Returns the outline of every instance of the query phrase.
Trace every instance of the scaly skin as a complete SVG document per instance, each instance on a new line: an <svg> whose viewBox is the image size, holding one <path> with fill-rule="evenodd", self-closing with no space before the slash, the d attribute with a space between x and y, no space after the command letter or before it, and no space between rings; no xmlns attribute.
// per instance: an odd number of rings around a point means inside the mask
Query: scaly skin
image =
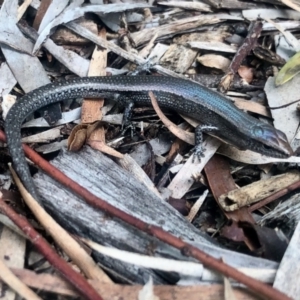
<svg viewBox="0 0 300 300"><path fill-rule="evenodd" d="M112 77L95 77L79 78L47 85L29 93L17 102L10 110L5 121L5 129L8 147L11 154L14 167L26 188L38 201L39 197L29 171L21 145L21 126L26 117L44 106L64 100L81 97L94 98L99 98L105 93L113 93L130 94L130 99L137 105L152 105L147 93L152 90L157 97L159 105L164 108L168 108L180 113L188 115L210 126L217 128L212 134L241 149L249 149L273 157L288 157L293 153L284 133L239 110L232 102L220 94L191 81L169 77L155 76L114 76Z"/></svg>

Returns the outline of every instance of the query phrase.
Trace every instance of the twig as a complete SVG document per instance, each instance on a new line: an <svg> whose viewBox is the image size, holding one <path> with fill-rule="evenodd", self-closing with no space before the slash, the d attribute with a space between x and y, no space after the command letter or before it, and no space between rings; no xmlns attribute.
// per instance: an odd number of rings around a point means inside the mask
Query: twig
<svg viewBox="0 0 300 300"><path fill-rule="evenodd" d="M39 204L28 192L23 185L15 172L11 166L9 166L15 182L18 187L25 202L37 219L41 224L53 238L60 247L68 256L83 272L87 278L92 279L97 279L102 282L111 283L113 282L107 276L96 264L93 260L79 244L76 240L69 235L69 233L64 230Z"/></svg>
<svg viewBox="0 0 300 300"><path fill-rule="evenodd" d="M161 111L157 101L153 93L154 92L149 92L149 96L151 100L152 105L155 111L161 120L168 129L171 132L177 137L182 140L191 145L194 145L195 138L193 133L189 132L186 131L179 128L164 115L162 111Z"/></svg>
<svg viewBox="0 0 300 300"><path fill-rule="evenodd" d="M5 214L21 229L34 245L44 256L72 285L83 295L85 299L96 300L102 300L102 298L86 280L78 273L64 260L55 252L49 244L32 226L24 217L18 214L0 198L0 211Z"/></svg>
<svg viewBox="0 0 300 300"><path fill-rule="evenodd" d="M232 278L248 287L260 295L275 300L292 300L290 298L281 292L271 287L240 272L234 268L209 255L197 248L187 243L156 226L151 225L111 205L102 199L94 195L74 181L69 178L57 169L51 165L27 145L22 145L26 155L44 171L70 189L85 200L89 204L100 209L111 216L116 217L130 225L180 250L184 255L193 257L202 262L205 267L210 268L221 273L226 276ZM4 133L0 130L0 140L5 141Z"/></svg>
<svg viewBox="0 0 300 300"><path fill-rule="evenodd" d="M281 190L275 193L270 196L265 198L259 202L249 207L248 209L250 213L272 202L289 193L299 188L300 188L300 181L298 181Z"/></svg>
<svg viewBox="0 0 300 300"><path fill-rule="evenodd" d="M30 300L42 300L40 297L29 288L18 278L15 275L5 264L0 258L0 279L4 282L14 290L23 298Z"/></svg>
<svg viewBox="0 0 300 300"><path fill-rule="evenodd" d="M235 55L229 67L229 71L235 74L238 70L242 62L245 58L256 45L257 41L262 29L262 23L263 22L257 21L252 23L249 27L248 34L243 43L238 50Z"/></svg>
<svg viewBox="0 0 300 300"><path fill-rule="evenodd" d="M278 109L284 108L296 103L300 101L300 99L293 101L287 104L286 104L279 106L273 107L267 106L268 108L273 110Z"/></svg>

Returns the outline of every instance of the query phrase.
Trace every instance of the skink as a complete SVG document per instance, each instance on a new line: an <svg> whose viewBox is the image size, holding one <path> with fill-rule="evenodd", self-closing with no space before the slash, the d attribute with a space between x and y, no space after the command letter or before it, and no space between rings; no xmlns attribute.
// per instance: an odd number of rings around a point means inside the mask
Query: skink
<svg viewBox="0 0 300 300"><path fill-rule="evenodd" d="M26 117L44 106L64 100L83 97L90 98L99 98L108 93L117 93L139 105L152 105L147 93L152 90L157 97L160 106L189 116L203 123L208 126L198 128L198 143L201 138L201 128L242 150L249 149L271 157L287 157L292 155L292 150L284 133L265 123L245 113L234 106L232 102L222 95L191 81L169 77L155 76L148 76L123 76L78 78L50 84L30 92L12 106L7 115L5 122L5 129L8 147L11 155L14 167L26 188L32 196L39 200L38 194L29 170L21 144L21 126Z"/></svg>

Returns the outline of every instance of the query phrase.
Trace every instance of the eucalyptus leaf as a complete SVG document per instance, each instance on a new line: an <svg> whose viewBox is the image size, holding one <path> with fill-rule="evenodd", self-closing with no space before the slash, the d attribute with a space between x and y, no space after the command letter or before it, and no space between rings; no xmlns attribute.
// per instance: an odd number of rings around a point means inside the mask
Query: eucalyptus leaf
<svg viewBox="0 0 300 300"><path fill-rule="evenodd" d="M277 75L275 81L276 86L279 86L284 84L290 80L296 75L300 72L300 52L298 52L286 63Z"/></svg>

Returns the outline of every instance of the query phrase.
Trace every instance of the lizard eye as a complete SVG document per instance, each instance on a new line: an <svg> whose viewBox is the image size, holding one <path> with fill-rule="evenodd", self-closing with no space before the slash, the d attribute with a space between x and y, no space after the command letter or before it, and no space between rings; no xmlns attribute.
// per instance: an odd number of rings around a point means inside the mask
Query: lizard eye
<svg viewBox="0 0 300 300"><path fill-rule="evenodd" d="M259 126L254 126L252 129L253 134L258 137L263 135L265 131L264 130L264 129Z"/></svg>
<svg viewBox="0 0 300 300"><path fill-rule="evenodd" d="M278 138L276 129L267 124L263 124L265 125L255 126L252 128L252 132L256 139L259 140L264 143L267 144L266 141L273 144L279 145L279 140Z"/></svg>

